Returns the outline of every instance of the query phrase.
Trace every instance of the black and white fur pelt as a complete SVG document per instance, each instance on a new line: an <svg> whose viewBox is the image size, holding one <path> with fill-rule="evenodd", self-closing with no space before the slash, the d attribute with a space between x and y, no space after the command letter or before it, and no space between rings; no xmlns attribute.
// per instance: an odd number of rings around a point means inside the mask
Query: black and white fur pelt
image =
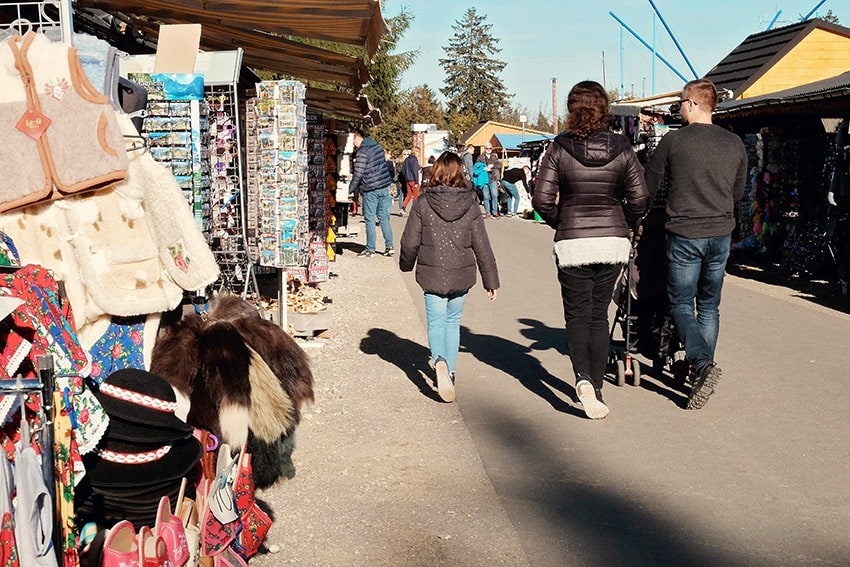
<svg viewBox="0 0 850 567"><path fill-rule="evenodd" d="M306 354L289 335L277 325L262 318L256 308L237 296L223 296L213 300L210 310L204 315L192 314L163 329L153 350L150 371L166 379L177 392L189 400L190 406L186 420L190 425L210 431L234 448L240 447L247 441L252 460L255 486L266 489L283 477L290 478L296 473L290 456L294 447L294 431L300 420L302 406L314 399L312 374Z"/></svg>

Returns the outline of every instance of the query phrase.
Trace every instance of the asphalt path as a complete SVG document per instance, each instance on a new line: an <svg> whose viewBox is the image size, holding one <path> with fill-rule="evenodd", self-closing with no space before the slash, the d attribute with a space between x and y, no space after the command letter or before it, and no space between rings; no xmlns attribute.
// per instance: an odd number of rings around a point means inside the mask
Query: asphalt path
<svg viewBox="0 0 850 567"><path fill-rule="evenodd" d="M490 305L480 284L472 290L464 311L457 384L460 410L501 503L520 536L531 566L626 565L749 566L850 565L850 446L848 358L850 315L826 308L792 290L727 275L721 310L721 328L717 358L724 374L715 394L701 411L684 411L685 392L677 390L670 378L644 375L640 387L605 384L604 395L612 413L604 420L591 421L575 406L574 378L565 347L563 314L552 254L552 229L526 220L504 218L487 224L500 271L501 287L497 301ZM421 291L409 273L403 279L425 322ZM393 217L394 231L400 236L405 219Z"/></svg>

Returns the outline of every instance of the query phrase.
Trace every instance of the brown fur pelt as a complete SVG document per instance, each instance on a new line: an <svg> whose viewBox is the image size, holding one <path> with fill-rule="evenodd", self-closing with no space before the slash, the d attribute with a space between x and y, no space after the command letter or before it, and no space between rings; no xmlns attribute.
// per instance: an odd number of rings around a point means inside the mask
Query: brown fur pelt
<svg viewBox="0 0 850 567"><path fill-rule="evenodd" d="M300 411L304 404L314 399L312 374L306 354L291 337L278 326L262 318L253 306L236 296L225 296L214 300L208 313L204 315L190 314L178 322L165 328L153 349L151 371L160 375L190 400L191 406L187 420L191 425L210 431L232 446L241 446L247 438L249 451L263 454L263 466L254 466L255 483L259 489L269 486L283 476L290 478L294 473L291 460L294 431L300 419Z"/></svg>
<svg viewBox="0 0 850 567"><path fill-rule="evenodd" d="M256 308L237 296L230 295L217 298L213 301L207 316L210 321L230 321L243 337L248 345L258 353L268 364L293 402L297 413L296 421L300 421L300 410L304 403L314 401L313 379L306 353L298 345L295 340L275 324L262 318Z"/></svg>

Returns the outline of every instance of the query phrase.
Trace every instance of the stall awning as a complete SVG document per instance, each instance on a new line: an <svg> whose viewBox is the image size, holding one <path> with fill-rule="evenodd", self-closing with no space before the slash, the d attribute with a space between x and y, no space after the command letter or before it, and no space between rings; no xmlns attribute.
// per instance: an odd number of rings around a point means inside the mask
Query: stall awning
<svg viewBox="0 0 850 567"><path fill-rule="evenodd" d="M198 0L75 0L75 5L121 15L121 19L128 21L131 27L141 31L146 41L155 44L158 32L158 23L198 23L202 25L201 49L210 51L243 48L246 66L280 72L298 79L323 82L342 90L338 98L347 98L348 103L359 106L359 97L369 78L364 60L304 44L282 36L317 39L365 46L369 57L373 56L388 28L383 18L379 0L240 0L213 2Z"/></svg>

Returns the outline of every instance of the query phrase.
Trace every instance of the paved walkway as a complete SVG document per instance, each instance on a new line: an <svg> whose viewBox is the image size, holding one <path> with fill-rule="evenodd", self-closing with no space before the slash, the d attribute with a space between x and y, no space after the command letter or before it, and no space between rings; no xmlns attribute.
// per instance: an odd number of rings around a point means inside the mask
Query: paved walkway
<svg viewBox="0 0 850 567"><path fill-rule="evenodd" d="M281 551L256 558L251 565L346 566L454 566L527 565L518 537L500 504L456 405L441 403L425 378L430 376L425 328L398 271L397 258L355 256L364 241L363 230L356 238L341 241L347 248L330 267L337 276L321 287L333 301L334 317L330 337L304 344L311 356L315 378L316 402L306 413L297 433L296 477L260 494L273 508L277 517L267 542Z"/></svg>

